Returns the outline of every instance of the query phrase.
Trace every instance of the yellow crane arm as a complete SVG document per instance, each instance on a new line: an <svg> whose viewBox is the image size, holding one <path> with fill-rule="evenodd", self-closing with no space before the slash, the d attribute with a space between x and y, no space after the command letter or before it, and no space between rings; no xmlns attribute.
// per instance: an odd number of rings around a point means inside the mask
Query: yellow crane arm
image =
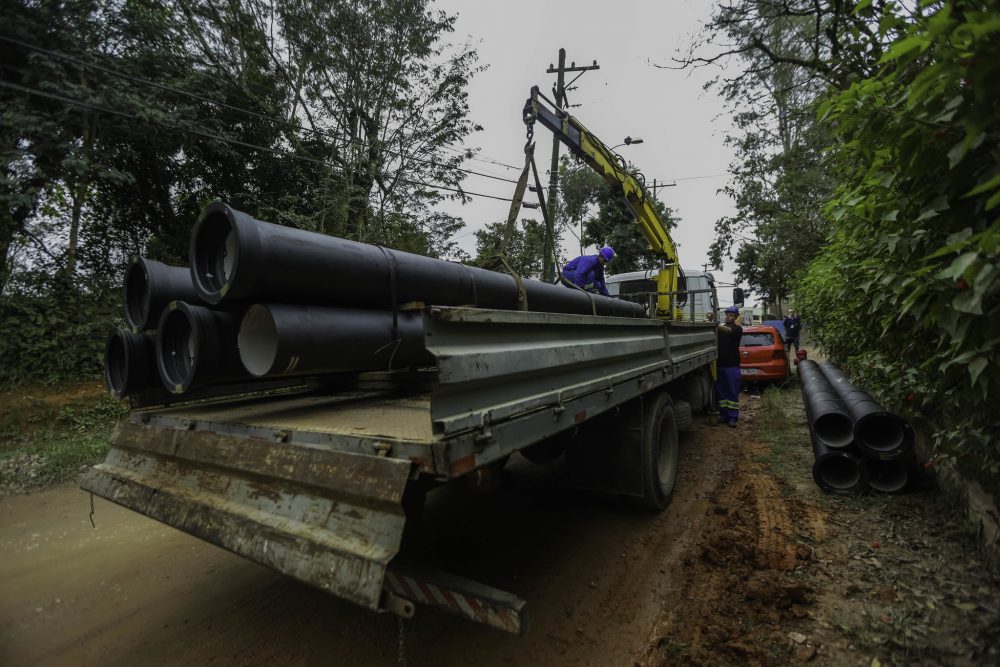
<svg viewBox="0 0 1000 667"><path fill-rule="evenodd" d="M578 157L610 183L618 188L629 206L641 231L652 249L663 257L665 263L658 275L657 292L678 292L679 261L676 247L648 192L642 184L628 172L622 159L593 134L577 119L547 100L535 85L525 105L523 113L525 122L532 123L536 120L549 129ZM671 316L673 297L663 295L658 297L657 310L659 316Z"/></svg>

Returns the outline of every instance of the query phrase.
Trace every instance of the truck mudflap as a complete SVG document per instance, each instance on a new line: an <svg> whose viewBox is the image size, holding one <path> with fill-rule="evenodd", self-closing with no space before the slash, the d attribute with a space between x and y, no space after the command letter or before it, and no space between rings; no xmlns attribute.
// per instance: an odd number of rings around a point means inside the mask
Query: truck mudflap
<svg viewBox="0 0 1000 667"><path fill-rule="evenodd" d="M376 456L356 454L282 442L280 432L274 441L243 438L209 432L154 427L123 421L115 428L107 461L90 470L81 484L83 489L369 609L385 609L383 589L387 566L399 550L405 519L400 501L412 467L408 461Z"/></svg>

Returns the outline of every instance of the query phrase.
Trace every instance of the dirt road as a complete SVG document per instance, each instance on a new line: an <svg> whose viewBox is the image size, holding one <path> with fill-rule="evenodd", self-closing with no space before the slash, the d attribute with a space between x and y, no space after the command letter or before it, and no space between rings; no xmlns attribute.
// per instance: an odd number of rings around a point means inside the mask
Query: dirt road
<svg viewBox="0 0 1000 667"><path fill-rule="evenodd" d="M623 503L566 489L560 466L538 467L519 459L506 469L500 492L482 496L457 485L434 492L425 513L426 539L443 566L522 596L529 604L529 630L524 637L511 636L424 608L409 622L367 612L97 498L92 528L89 495L69 486L0 500L0 665L224 664L247 665L467 665L785 664L795 660L826 664L891 664L917 644L886 642L840 623L835 614L868 613L837 605L842 598L871 606L870 592L886 607L894 604L891 576L853 572L857 530L851 512L870 512L871 508L829 505L808 479L809 454L801 446L786 451L760 440L760 398L744 397L747 418L738 430L699 424L682 439L681 473L672 504L660 516L636 511ZM952 636L929 654L932 663L973 664L996 656L996 582L983 567L969 575L976 558L965 549L957 576L919 585L921 610L931 598L948 614L937 617L936 633L952 625L970 640ZM920 563L955 541L949 532L918 556ZM896 630L919 632L913 616ZM947 606L953 594L962 597L963 608ZM934 502L933 495L917 495L910 500ZM793 389L781 398L794 407Z"/></svg>
<svg viewBox="0 0 1000 667"><path fill-rule="evenodd" d="M0 622L2 664L137 664L153 657L161 664L331 664L397 664L400 654L400 625L394 617L373 615L96 497L93 529L88 495L74 488L58 489L0 500ZM694 518L706 515L706 494L728 475L735 459L727 453L737 434L700 427L698 434L684 438L680 482L669 510L658 516L636 511L624 504L562 488L561 470L512 461L500 492L482 496L460 487L438 490L424 515L442 564L519 594L529 602L529 631L526 637L512 637L425 608L402 626L402 655L407 664L507 664L528 658L540 664L630 664L641 655L659 609L660 596L676 586L677 564L692 547L686 540Z"/></svg>

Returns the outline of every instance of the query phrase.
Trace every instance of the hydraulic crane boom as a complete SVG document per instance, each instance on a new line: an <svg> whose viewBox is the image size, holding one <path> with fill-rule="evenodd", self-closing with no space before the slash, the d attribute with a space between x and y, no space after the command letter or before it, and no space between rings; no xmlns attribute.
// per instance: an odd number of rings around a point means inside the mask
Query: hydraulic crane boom
<svg viewBox="0 0 1000 667"><path fill-rule="evenodd" d="M668 293L676 293L679 289L680 266L675 245L646 188L627 171L619 156L588 130L580 121L546 99L535 85L532 89L523 111L525 122L530 124L536 120L549 129L578 157L610 183L620 189L651 249L662 255L665 262L657 277L657 291L661 293L657 300L657 315L661 317L672 317L674 297Z"/></svg>

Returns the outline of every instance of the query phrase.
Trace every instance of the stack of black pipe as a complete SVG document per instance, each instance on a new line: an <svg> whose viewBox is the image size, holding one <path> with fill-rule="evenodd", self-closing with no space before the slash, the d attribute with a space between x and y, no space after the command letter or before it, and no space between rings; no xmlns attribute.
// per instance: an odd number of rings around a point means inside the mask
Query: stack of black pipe
<svg viewBox="0 0 1000 667"><path fill-rule="evenodd" d="M198 387L264 378L319 376L334 373L393 369L434 364L424 345L423 320L419 310L424 305L463 306L641 318L644 314L640 305L477 268L259 221L218 201L204 208L193 230L190 245L190 268L174 267L140 257L129 267L124 286L124 310L128 328L115 330L108 339L105 360L106 379L111 393L119 398L161 383L173 394L182 394Z"/></svg>
<svg viewBox="0 0 1000 667"><path fill-rule="evenodd" d="M914 432L906 420L887 411L867 393L851 384L841 369L830 363L817 364L806 359L798 365L798 370L814 454L813 476L818 486L828 493L855 494L869 489L889 493L903 489L909 479L902 457L914 446Z"/></svg>

